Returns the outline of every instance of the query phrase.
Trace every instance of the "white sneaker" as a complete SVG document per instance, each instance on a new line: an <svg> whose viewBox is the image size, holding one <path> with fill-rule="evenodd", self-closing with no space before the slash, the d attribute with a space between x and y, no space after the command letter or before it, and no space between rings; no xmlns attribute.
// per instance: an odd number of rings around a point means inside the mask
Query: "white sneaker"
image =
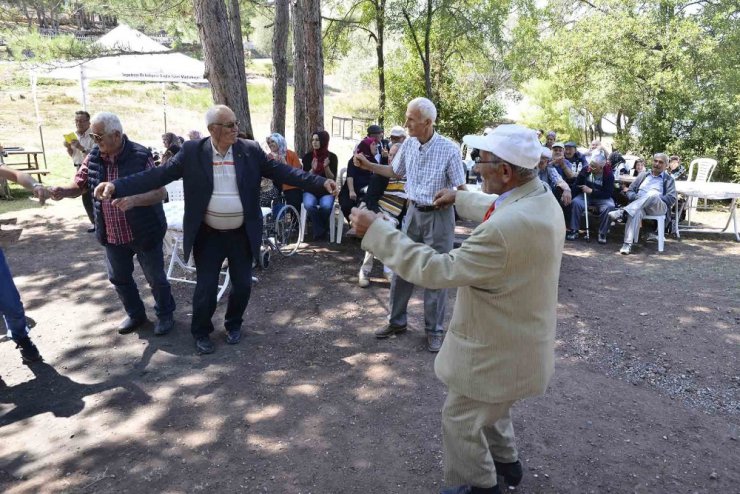
<svg viewBox="0 0 740 494"><path fill-rule="evenodd" d="M358 277L358 283L360 287L364 288L368 287L370 283L367 277L367 275L364 271L360 270Z"/></svg>
<svg viewBox="0 0 740 494"><path fill-rule="evenodd" d="M620 250L620 253L623 255L627 255L631 254L632 247L631 244L627 243L624 243Z"/></svg>
<svg viewBox="0 0 740 494"><path fill-rule="evenodd" d="M608 217L614 222L618 221L623 219L624 211L623 209L619 208L608 213Z"/></svg>

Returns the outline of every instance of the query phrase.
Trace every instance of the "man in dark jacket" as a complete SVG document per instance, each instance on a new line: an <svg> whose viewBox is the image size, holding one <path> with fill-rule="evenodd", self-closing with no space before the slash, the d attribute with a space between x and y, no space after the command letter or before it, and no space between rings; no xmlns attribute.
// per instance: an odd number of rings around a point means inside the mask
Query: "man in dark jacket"
<svg viewBox="0 0 740 494"><path fill-rule="evenodd" d="M147 193L123 199L94 201L95 234L98 240L105 248L109 280L114 286L127 314L126 318L118 325L118 333L123 334L130 333L148 321L143 303L133 276L133 256L136 256L152 291L155 302L155 310L158 320L154 331L156 335L163 335L171 331L174 326L173 316L175 305L169 282L164 271L163 240L167 226L161 202L165 196L165 190L161 188ZM148 149L128 139L124 134L119 118L114 113L102 112L95 115L91 121L91 136L96 144L84 160L75 176L74 183L66 187L51 187L52 199L59 200L65 197L76 197L87 191L93 191L99 183L135 174L154 167L152 155Z"/></svg>
<svg viewBox="0 0 740 494"><path fill-rule="evenodd" d="M572 164L572 168L575 174L579 173L584 168L588 166L588 162L585 156L577 150L577 146L576 142L572 141L566 141L564 147L564 154L565 158Z"/></svg>
<svg viewBox="0 0 740 494"><path fill-rule="evenodd" d="M182 179L185 205L183 249L186 260L193 251L196 267L196 285L193 297L193 311L191 329L198 354L207 354L215 350L209 335L215 330L211 318L216 310L218 280L223 262L227 258L232 286L225 317L226 341L230 345L240 342L243 317L250 297L252 260L254 255L259 255L262 238L263 219L259 203L260 182L263 176L283 184L293 185L313 193L338 193L335 182L269 159L254 141L237 139L238 125L234 112L226 106L217 105L207 111L206 120L210 137L197 141L188 141L166 166L154 168L140 174L100 184L94 193L96 197L104 199L114 197L122 198L161 187L175 180Z"/></svg>
<svg viewBox="0 0 740 494"><path fill-rule="evenodd" d="M614 176L610 168L605 168L606 160L602 154L597 153L592 155L590 165L582 169L577 178L573 190L573 197L570 221L570 230L566 236L566 240L577 240L580 226L581 218L586 208L586 200L589 207L594 207L598 210L600 221L598 236L598 243L605 244L610 223L609 212L615 208L615 204L612 198L612 192L614 188Z"/></svg>

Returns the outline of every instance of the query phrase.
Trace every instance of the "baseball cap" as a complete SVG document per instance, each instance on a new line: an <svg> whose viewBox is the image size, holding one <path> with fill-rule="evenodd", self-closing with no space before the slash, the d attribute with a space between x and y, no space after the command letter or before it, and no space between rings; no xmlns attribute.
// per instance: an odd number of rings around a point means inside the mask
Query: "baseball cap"
<svg viewBox="0 0 740 494"><path fill-rule="evenodd" d="M596 163L602 166L606 164L606 158L600 153L594 153L590 158L589 162L592 163Z"/></svg>
<svg viewBox="0 0 740 494"><path fill-rule="evenodd" d="M468 135L463 138L463 142L470 147L481 150L489 151L509 163L524 168L533 169L538 165L542 152L542 146L535 131L524 126L513 124L504 124L497 127L489 134L485 136Z"/></svg>
<svg viewBox="0 0 740 494"><path fill-rule="evenodd" d="M541 156L543 156L549 159L552 158L552 151L548 148L546 146L542 146L541 152Z"/></svg>
<svg viewBox="0 0 740 494"><path fill-rule="evenodd" d="M395 137L405 137L406 133L404 128L400 126L395 126L391 129L390 136Z"/></svg>
<svg viewBox="0 0 740 494"><path fill-rule="evenodd" d="M490 134L494 131L494 129L490 127L486 127L483 132L483 135L486 136Z"/></svg>
<svg viewBox="0 0 740 494"><path fill-rule="evenodd" d="M574 141L569 141L565 142L565 147L572 147L576 148L577 147L577 143Z"/></svg>
<svg viewBox="0 0 740 494"><path fill-rule="evenodd" d="M376 124L371 124L367 129L367 133L368 135L373 134L383 133L383 128L380 126Z"/></svg>
<svg viewBox="0 0 740 494"><path fill-rule="evenodd" d="M562 142L555 142L552 146L552 148L557 148L555 147L563 148L564 146Z"/></svg>

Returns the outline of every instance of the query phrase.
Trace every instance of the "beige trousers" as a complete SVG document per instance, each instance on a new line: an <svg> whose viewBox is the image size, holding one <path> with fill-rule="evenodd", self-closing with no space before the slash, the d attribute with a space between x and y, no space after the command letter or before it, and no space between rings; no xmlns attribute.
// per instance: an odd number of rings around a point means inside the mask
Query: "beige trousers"
<svg viewBox="0 0 740 494"><path fill-rule="evenodd" d="M444 476L445 484L450 486L463 485L470 485L478 487L491 487L497 484L494 461L509 463L517 461L518 457L510 414L510 409L514 402L489 403L478 401L448 389L448 395L442 410L443 447L444 451Z"/></svg>

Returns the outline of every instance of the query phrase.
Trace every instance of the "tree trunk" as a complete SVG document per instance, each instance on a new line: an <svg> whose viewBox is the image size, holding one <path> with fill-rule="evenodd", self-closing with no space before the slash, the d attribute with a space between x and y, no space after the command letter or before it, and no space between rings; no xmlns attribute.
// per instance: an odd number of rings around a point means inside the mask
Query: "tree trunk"
<svg viewBox="0 0 740 494"><path fill-rule="evenodd" d="M294 96L294 149L299 156L303 156L309 149L310 140L310 136L307 124L306 66L305 51L304 18L304 11L300 0L292 0L292 18L291 20L293 32Z"/></svg>
<svg viewBox="0 0 740 494"><path fill-rule="evenodd" d="M233 110L240 123L240 129L248 133L252 132L244 70L239 68L244 66L242 48L241 65L239 61L239 55L231 32L225 4L223 0L193 0L196 24L203 50L205 66L205 78L210 82L213 99L216 104L224 104Z"/></svg>
<svg viewBox="0 0 740 494"><path fill-rule="evenodd" d="M307 128L310 133L324 129L324 102L323 97L324 81L321 18L321 0L301 0L304 7L305 45L306 53L305 61L306 73Z"/></svg>
<svg viewBox="0 0 740 494"><path fill-rule="evenodd" d="M275 5L275 15L272 45L273 77L272 83L273 95L273 110L271 124L271 131L279 133L284 136L286 120L288 63L287 57L289 26L289 0L276 0Z"/></svg>
<svg viewBox="0 0 740 494"><path fill-rule="evenodd" d="M430 46L430 36L433 17L433 9L432 0L427 0L427 16L425 30L425 45L424 49L425 53L424 61L425 81L425 87L426 97L431 100L435 100L432 95L431 72L430 53L431 53Z"/></svg>
<svg viewBox="0 0 740 494"><path fill-rule="evenodd" d="M385 71L384 73L384 31L385 25L384 21L385 5L385 0L380 0L376 5L376 16L377 38L376 46L379 88L378 103L379 108L378 123L383 127L386 108Z"/></svg>
<svg viewBox="0 0 740 494"><path fill-rule="evenodd" d="M228 5L229 17L229 27L234 45L237 67L238 65L238 73L241 77L240 82L241 86L244 87L244 104L246 111L243 115L237 114L241 129L253 137L253 131L251 123L251 116L249 110L247 82L245 63L245 56L242 32L241 18L240 13L239 0L230 0Z"/></svg>

